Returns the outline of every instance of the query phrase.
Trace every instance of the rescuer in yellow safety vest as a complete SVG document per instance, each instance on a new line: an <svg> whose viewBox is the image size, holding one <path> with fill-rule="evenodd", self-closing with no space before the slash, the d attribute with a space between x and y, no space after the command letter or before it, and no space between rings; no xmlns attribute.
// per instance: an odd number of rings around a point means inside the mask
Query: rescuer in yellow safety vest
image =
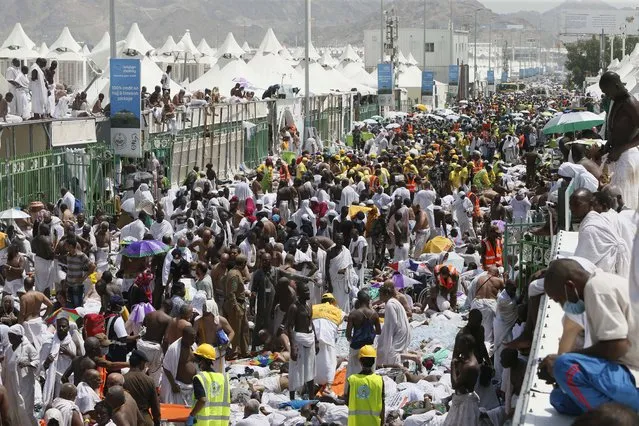
<svg viewBox="0 0 639 426"><path fill-rule="evenodd" d="M384 384L381 376L373 372L376 358L376 349L371 345L364 345L359 352L359 360L363 370L358 374L354 374L348 377L349 390L345 398L348 404L349 411L348 418L348 426L381 426L385 417L384 394Z"/></svg>
<svg viewBox="0 0 639 426"><path fill-rule="evenodd" d="M194 422L198 426L228 426L230 419L230 389L228 375L224 373L218 373L214 371L213 367L216 357L216 352L214 347L208 344L201 344L193 353L200 368L200 373L193 377L194 404L186 422L186 426L193 426Z"/></svg>

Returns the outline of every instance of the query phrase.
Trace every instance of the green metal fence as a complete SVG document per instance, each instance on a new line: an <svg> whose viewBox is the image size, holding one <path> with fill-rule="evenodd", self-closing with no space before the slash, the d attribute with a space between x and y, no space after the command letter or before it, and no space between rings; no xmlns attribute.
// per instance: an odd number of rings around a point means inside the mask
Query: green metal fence
<svg viewBox="0 0 639 426"><path fill-rule="evenodd" d="M505 272L511 276L516 275L516 283L519 289L525 289L529 282L531 276L536 272L548 266L551 254L551 241L549 237L543 236L538 236L531 233L532 229L537 228L544 225L544 223L510 223L506 225L504 236L504 250L503 255Z"/></svg>
<svg viewBox="0 0 639 426"><path fill-rule="evenodd" d="M105 144L93 144L81 149L56 149L17 157L0 162L0 209L6 209L16 207L24 207L33 201L41 201L47 203L55 203L60 196L60 187L67 187L82 203L85 211L93 213L98 209L111 213L114 211L112 198L107 195L113 195L113 178L115 171L114 157L111 149Z"/></svg>
<svg viewBox="0 0 639 426"><path fill-rule="evenodd" d="M270 143L269 138L268 118L264 117L254 121L255 127L247 129L245 136L246 140L244 146L244 162L247 167L252 168L256 167L268 156Z"/></svg>
<svg viewBox="0 0 639 426"><path fill-rule="evenodd" d="M371 118L372 116L379 115L379 109L378 104L364 104L359 106L359 115L358 120L361 121Z"/></svg>

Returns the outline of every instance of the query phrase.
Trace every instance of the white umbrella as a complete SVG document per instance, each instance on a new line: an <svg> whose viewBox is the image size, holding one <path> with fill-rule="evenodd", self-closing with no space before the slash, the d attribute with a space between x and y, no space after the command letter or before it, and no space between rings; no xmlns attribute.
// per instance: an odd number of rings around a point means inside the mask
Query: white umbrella
<svg viewBox="0 0 639 426"><path fill-rule="evenodd" d="M401 126L397 123L391 123L387 125L384 127L387 129L393 129L398 128Z"/></svg>
<svg viewBox="0 0 639 426"><path fill-rule="evenodd" d="M0 213L0 220L8 220L27 219L32 217L28 214L18 209L14 208L12 209L8 209L1 212Z"/></svg>
<svg viewBox="0 0 639 426"><path fill-rule="evenodd" d="M447 116L446 117L447 120L455 121L459 120L460 117L459 116L454 114L451 114Z"/></svg>
<svg viewBox="0 0 639 426"><path fill-rule="evenodd" d="M376 120L372 119L368 118L370 119L367 119L363 120L363 123L370 124L378 124L378 122Z"/></svg>

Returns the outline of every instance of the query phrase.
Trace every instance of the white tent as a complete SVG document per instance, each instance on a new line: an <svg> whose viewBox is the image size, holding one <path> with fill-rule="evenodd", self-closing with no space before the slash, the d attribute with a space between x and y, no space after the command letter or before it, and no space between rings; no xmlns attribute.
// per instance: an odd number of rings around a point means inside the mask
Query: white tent
<svg viewBox="0 0 639 426"><path fill-rule="evenodd" d="M242 49L245 53L250 53L252 50L247 41L245 41L241 47Z"/></svg>
<svg viewBox="0 0 639 426"><path fill-rule="evenodd" d="M46 57L49 51L49 49L46 44L47 43L43 42L40 47L37 51L40 57Z"/></svg>
<svg viewBox="0 0 639 426"><path fill-rule="evenodd" d="M99 51L110 47L110 37L108 32L105 32L102 37L98 42L93 48L92 51Z"/></svg>
<svg viewBox="0 0 639 426"><path fill-rule="evenodd" d="M409 66L405 65L399 67L399 73L397 79L397 83L398 87L403 88L408 88L421 87L422 75L421 70L416 66Z"/></svg>
<svg viewBox="0 0 639 426"><path fill-rule="evenodd" d="M177 44L178 48L178 60L195 61L201 56L201 54L193 42L190 34L190 30L188 28L185 33L181 39Z"/></svg>
<svg viewBox="0 0 639 426"><path fill-rule="evenodd" d="M155 54L159 57L164 56L174 58L178 53L180 49L172 36L169 35L163 46L158 49L156 49ZM162 59L159 61L163 61Z"/></svg>
<svg viewBox="0 0 639 426"><path fill-rule="evenodd" d="M237 42L235 38L231 32L229 32L221 46L217 49L216 55L219 59L221 57L230 58L240 58L245 52L242 48Z"/></svg>
<svg viewBox="0 0 639 426"><path fill-rule="evenodd" d="M190 91L199 90L210 89L214 87L218 87L221 95L226 97L230 97L230 90L237 84L232 80L242 78L246 80L254 86L258 86L259 75L252 70L242 59L235 59L221 68L216 65L202 76L196 80L189 84Z"/></svg>
<svg viewBox="0 0 639 426"><path fill-rule="evenodd" d="M136 51L141 55L145 55L149 52L153 50L153 48L150 43L146 40L144 36L141 32L137 23L133 23L125 40L125 50L129 51L129 55L134 53L130 51Z"/></svg>
<svg viewBox="0 0 639 426"><path fill-rule="evenodd" d="M90 51L87 45L86 44L82 46L82 50L81 52L85 57L90 54Z"/></svg>
<svg viewBox="0 0 639 426"><path fill-rule="evenodd" d="M50 46L49 50L53 52L55 51L60 52L74 52L79 53L82 48L73 37L70 32L69 28L65 26L59 36L54 43Z"/></svg>
<svg viewBox="0 0 639 426"><path fill-rule="evenodd" d="M340 62L362 62L361 58L360 57L355 50L349 43L344 50L342 54L339 59Z"/></svg>
<svg viewBox="0 0 639 426"><path fill-rule="evenodd" d="M0 58L7 58L11 59L16 58L21 60L34 58L38 57L38 52L34 51L35 44L25 33L20 23L16 23L12 31L4 42L0 47Z"/></svg>
<svg viewBox="0 0 639 426"><path fill-rule="evenodd" d="M317 50L316 50L311 42L309 45L309 60L312 62L319 61L321 57ZM301 61L305 59L305 47L298 47L293 51L292 56L295 60Z"/></svg>
<svg viewBox="0 0 639 426"><path fill-rule="evenodd" d="M286 60L292 66L297 64L297 61L295 61L290 52L289 49L284 46L283 47L279 52L279 56Z"/></svg>
<svg viewBox="0 0 639 426"><path fill-rule="evenodd" d="M202 38L196 49L204 56L213 56L214 53L212 48L209 45L205 39L206 38Z"/></svg>
<svg viewBox="0 0 639 426"><path fill-rule="evenodd" d="M332 73L326 70L317 62L311 62L309 68L309 78L310 92L315 95L326 94L337 91L347 91L348 89L341 87L344 83L343 81L335 81L335 75ZM296 69L303 81L305 74L305 64L303 61ZM304 90L304 83L300 87L300 94L303 94Z"/></svg>
<svg viewBox="0 0 639 426"><path fill-rule="evenodd" d="M407 57L407 61L408 65L417 65L418 63L416 59L414 57L412 53L413 52L409 52L409 56Z"/></svg>
<svg viewBox="0 0 639 426"><path fill-rule="evenodd" d="M249 61L248 66L252 69L254 73L260 76L260 85L265 89L272 85L277 84L284 85L288 84L300 88L304 80L299 78L299 75L286 59L275 53L266 54L258 53Z"/></svg>
<svg viewBox="0 0 639 426"><path fill-rule="evenodd" d="M367 72L361 62L347 62L341 64L337 69L345 76L350 79L372 88L377 88L377 79Z"/></svg>
<svg viewBox="0 0 639 426"><path fill-rule="evenodd" d="M338 61L330 55L330 49L326 49L323 54L319 61L320 65L327 67L331 67L332 68L338 65Z"/></svg>
<svg viewBox="0 0 639 426"><path fill-rule="evenodd" d="M272 29L273 28L269 28L266 33L258 49L258 52L267 54L268 53L279 53L283 48L279 41L277 39Z"/></svg>
<svg viewBox="0 0 639 426"><path fill-rule="evenodd" d="M408 64L406 57L405 57L401 51L399 51L397 57L397 63L401 65L405 65Z"/></svg>

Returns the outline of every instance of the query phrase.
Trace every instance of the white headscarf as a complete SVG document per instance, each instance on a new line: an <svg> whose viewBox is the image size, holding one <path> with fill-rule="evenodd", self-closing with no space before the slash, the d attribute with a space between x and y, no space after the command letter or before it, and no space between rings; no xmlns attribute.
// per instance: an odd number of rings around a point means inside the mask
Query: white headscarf
<svg viewBox="0 0 639 426"><path fill-rule="evenodd" d="M134 197L135 207L136 211L139 211L146 207L150 204L152 206L154 201L153 197L149 189L149 187L146 183L142 183L135 192Z"/></svg>
<svg viewBox="0 0 639 426"><path fill-rule="evenodd" d="M596 192L599 186L599 182L595 176L594 176L582 165L566 162L561 164L558 170L558 175L562 177L571 178L574 180L573 186L575 190L582 188L588 189L592 192Z"/></svg>

